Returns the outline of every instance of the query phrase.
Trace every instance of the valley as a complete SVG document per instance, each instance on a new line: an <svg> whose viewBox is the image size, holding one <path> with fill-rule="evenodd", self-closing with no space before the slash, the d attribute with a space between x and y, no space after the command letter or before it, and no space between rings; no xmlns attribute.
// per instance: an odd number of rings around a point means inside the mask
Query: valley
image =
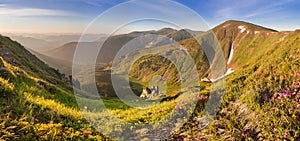
<svg viewBox="0 0 300 141"><path fill-rule="evenodd" d="M91 36L91 41L81 41L68 39L56 44L38 40L35 45L28 44L24 38L0 36L0 111L0 139L5 140L123 140L119 137L135 140L149 140L153 139L170 140L281 140L300 140L300 134L299 129L300 101L300 34L299 30L282 32L245 22L229 20L207 31L194 31L187 29L174 30L170 28L148 31L142 31L110 36L105 35ZM71 77L73 60L76 47L94 47L103 43L94 70L85 70ZM201 117L205 115L206 107L210 100L216 97L221 99L220 107L216 107L216 115L205 128L199 128L207 124L201 122ZM161 92L165 94L160 101L154 100L143 100L139 98L145 87L159 86ZM85 91L94 85L87 80L83 82L86 72L95 71L97 94ZM126 95L124 80L129 82L130 88L135 95ZM171 122L182 124L176 131L172 131ZM179 116L184 113L192 115L186 119ZM120 97L116 94L116 90L125 91ZM112 78L117 78L118 86L113 85ZM184 72L194 72L186 74L193 79L186 79ZM125 45L133 50L121 50ZM216 89L225 82L224 89ZM117 120L109 119L112 114ZM152 125L146 129L143 124ZM222 58L217 56L222 52ZM219 98L220 92L224 94ZM122 76L128 74L128 78ZM192 105L196 107L191 110ZM169 125L164 127L158 125Z"/></svg>

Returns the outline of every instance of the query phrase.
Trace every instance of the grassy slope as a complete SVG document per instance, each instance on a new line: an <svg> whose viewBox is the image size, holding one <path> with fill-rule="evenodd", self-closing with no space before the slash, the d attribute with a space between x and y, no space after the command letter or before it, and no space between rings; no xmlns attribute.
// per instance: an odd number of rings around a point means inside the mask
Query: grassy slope
<svg viewBox="0 0 300 141"><path fill-rule="evenodd" d="M236 48L239 50L235 50L235 54L241 55L245 53L248 54L248 53L251 49L250 48L251 46L247 44L252 44L253 48L259 46L253 41L258 38L258 42L261 42L268 37L264 36L267 33L276 32L278 32L277 31L263 27L240 21L236 21L230 20L212 29L218 39L224 53L224 55L227 62L230 51L232 43L235 49ZM240 29L237 27L242 26L246 29L245 30L242 34ZM237 57L233 57L237 60L242 61L240 62L245 62L245 60L244 59L240 60L241 59ZM265 33L265 34L255 34L255 32L264 33ZM241 64L235 64L238 66ZM255 54L252 55L255 56Z"/></svg>
<svg viewBox="0 0 300 141"><path fill-rule="evenodd" d="M284 33L284 32L269 34L264 32L254 35L244 35L235 40L237 51L232 64L237 66L235 72L227 77L227 84L226 92L223 99L222 107L218 115L208 128L196 133L191 131L180 133L184 138L198 138L206 140L271 140L284 139L299 140L299 119L300 113L299 96L299 86L300 77L299 71L300 63L299 65L300 52L299 45L300 33L296 32ZM292 95L277 101L273 97L279 93L287 93ZM252 47L254 51L249 53Z"/></svg>
<svg viewBox="0 0 300 141"><path fill-rule="evenodd" d="M273 100L272 96L280 92L284 92L288 88L292 91L296 88L291 88L294 81L297 85L300 78L296 74L299 69L299 63L297 58L299 58L299 32L277 32L273 30L238 21L231 21L224 24L232 24L230 29L225 29L225 32L231 31L235 33L229 36L222 34L222 30L215 31L217 36L220 40L221 45L225 46L223 49L229 48L232 41L234 43L235 53L234 58L229 66L234 67L235 73L227 77L227 90L222 105L222 109L214 122L207 129L197 132L196 122L192 120L178 133L174 135L174 139L182 137L189 138L199 138L211 140L222 139L222 140L243 139L257 140L259 139L270 140L287 138L294 139L299 137L298 129L299 125L297 118L299 117L299 110L297 106L298 102L291 103L295 96L279 102ZM138 73L144 74L148 78L133 75L137 81L142 82L147 80L157 72L164 67L158 67L158 71L153 71L157 68L146 69L138 65L155 63L157 56L146 56L137 62L131 71L133 74ZM244 25L247 29L245 32L241 33L237 26ZM276 112L271 112L275 105L282 107ZM177 78L173 74L174 81ZM143 70L138 70L138 68L143 68ZM232 40L227 40L228 37ZM199 111L202 111L200 106ZM255 34L258 30L260 32Z"/></svg>
<svg viewBox="0 0 300 141"><path fill-rule="evenodd" d="M79 111L75 99L69 86L63 84L56 77L52 77L52 74L45 73L46 71L41 71L44 69L52 69L44 64L40 66L33 65L33 62L38 62L40 61L29 53L18 52L17 54L28 60L27 62L22 62L12 56L1 56L1 67L6 67L8 72L7 76L4 74L4 70L0 72L1 96L1 129L0 131L1 139L8 140L27 140L32 139L36 140L69 139L102 139L105 137L102 136L93 128L87 122ZM132 109L118 100L110 99L112 100L104 100L106 107L113 110L114 113L119 117L129 122L152 122L160 118L174 107L174 101L161 103L157 106L146 111L137 109ZM6 51L25 50L23 47L5 37L2 38L6 38L1 41L1 45L6 48ZM95 110L101 113L103 112L103 107L97 106L98 101L89 99L82 98L78 100L85 103L88 108L86 110ZM42 75L33 72L30 68L38 68L38 67L42 68L39 71ZM153 117L152 115L159 110L163 110L164 112ZM94 106L100 109L89 109ZM26 58L28 57L33 57L30 59ZM10 64L15 62L15 65Z"/></svg>
<svg viewBox="0 0 300 141"><path fill-rule="evenodd" d="M292 83L294 82L298 83L300 79L297 74L299 66L300 51L299 46L300 32L293 32L288 34L282 33L278 33L272 34L262 33L252 36L236 39L237 53L231 65L236 65L236 72L227 77L227 87L220 112L213 122L205 130L197 131L197 124L192 117L189 121L182 129L172 136L176 139L185 138L197 138L209 140L240 140L244 139L255 140L261 139L270 140L287 138L294 139L299 136L299 107L297 107L298 102L293 102L297 97L293 96L276 101L271 97L278 92L284 92L288 88L292 91L300 87ZM13 67L5 60L1 59L4 64L10 71L8 77L1 76L1 111L6 111L1 113L1 138L6 139L17 139L21 140L36 139L104 139L100 134L87 123L79 111L69 89L63 85L53 85L54 80L49 82L43 81L50 78L48 74L42 77L27 72L26 68ZM136 123L150 123L160 119L174 108L176 100L166 101L146 110L142 110L128 107L118 100L105 100L107 108L108 106L116 116L129 122ZM195 99L200 101L196 108L194 116L200 116L206 99ZM94 110L89 108L97 105L97 100L81 99L80 101L87 103L88 110ZM201 92L196 92L196 94L205 95L209 94L209 85L203 83L203 87ZM255 52L249 54L247 50L255 47ZM101 109L95 109L101 114L106 112ZM111 133L110 127L104 133ZM284 40L279 39L286 36ZM113 127L115 123L110 123ZM242 43L243 40L248 43Z"/></svg>
<svg viewBox="0 0 300 141"><path fill-rule="evenodd" d="M10 40L9 38L0 36L0 47L5 54L1 54L0 61L0 65L7 68L7 74L5 74L5 70L0 71L0 92L1 114L0 139L9 140L45 140L75 138L85 138L81 130L83 128L88 128L87 124L76 108L77 106L75 98L71 93L71 88L58 79L58 73L53 69L49 67L32 55L19 44ZM77 125L76 122L82 122L84 123Z"/></svg>
<svg viewBox="0 0 300 141"><path fill-rule="evenodd" d="M50 140L71 139L75 140L79 139L83 140L92 139L102 139L106 138L101 135L86 121L81 113L78 109L76 101L69 86L62 84L58 78L54 77L45 70L43 69L52 69L45 65L37 66L33 62L39 62L39 60L26 51L26 55L22 52L16 53L29 61L25 62L17 62L12 60L20 61L12 56L1 56L0 67L6 67L8 74L4 74L4 69L0 73L1 97L0 101L1 105L0 124L1 122L0 138L6 140ZM166 101L146 110L131 108L115 98L109 100L104 100L105 105L118 117L132 123L150 123L162 118L166 114L174 107L175 101ZM94 99L80 98L79 101L85 103L88 111L96 110L96 113L90 113L93 114L98 114L103 115L107 111L103 111L104 107L100 107L97 100ZM26 50L17 43L12 41L5 37L1 37L1 45L6 48L6 51L22 50ZM40 67L41 74L33 72L30 68L37 68ZM106 128L109 130L104 132L110 133L111 128ZM92 109L92 107L97 107L97 109ZM159 111L163 111L158 114L156 113ZM28 57L33 57L30 59L26 58Z"/></svg>

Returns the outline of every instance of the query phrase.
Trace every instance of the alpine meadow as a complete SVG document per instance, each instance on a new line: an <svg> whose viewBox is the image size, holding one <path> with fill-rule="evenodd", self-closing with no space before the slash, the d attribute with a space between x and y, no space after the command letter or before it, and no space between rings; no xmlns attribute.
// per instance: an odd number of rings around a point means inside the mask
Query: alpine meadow
<svg viewBox="0 0 300 141"><path fill-rule="evenodd" d="M280 31L267 24L268 22L247 22L251 20L236 17L228 18L237 20L224 20L212 28L206 31L202 31L191 28L177 28L164 26L152 29L134 30L114 34L104 33L90 33L84 37L79 34L54 34L34 33L30 34L16 33L8 33L9 26L0 26L0 41L0 141L17 140L21 141L32 140L177 140L202 140L207 141L222 140L237 140L250 141L275 140L296 141L300 139L300 30L294 29L287 31ZM1 23L6 23L1 18L10 17L17 13L16 18L33 20L38 23L47 24L35 21L34 17L40 18L49 16L49 22L59 14L72 17L66 30L78 24L74 14L55 9L43 11L42 7L24 9L13 10L9 6L15 3L0 1L0 15ZM76 54L81 50L101 47L95 62L76 63ZM204 119L208 111L215 114L208 119ZM110 5L116 1L99 3L103 6ZM79 1L72 1L76 8L80 8ZM96 0L89 3L91 7L96 6ZM93 93L88 91L94 88L98 91ZM81 65L79 71L73 65ZM182 2L191 7L190 2ZM212 101L215 107L209 107ZM49 7L56 5L49 2ZM217 58L220 51L222 58ZM90 63L94 68L87 68ZM16 30L22 28L21 23ZM125 50L126 46L132 51ZM223 64L223 69L218 67ZM60 17L56 20L64 20ZM69 5L68 9L74 8ZM86 58L90 57L87 52ZM119 121L113 120L112 116ZM94 74L92 78L87 77Z"/></svg>

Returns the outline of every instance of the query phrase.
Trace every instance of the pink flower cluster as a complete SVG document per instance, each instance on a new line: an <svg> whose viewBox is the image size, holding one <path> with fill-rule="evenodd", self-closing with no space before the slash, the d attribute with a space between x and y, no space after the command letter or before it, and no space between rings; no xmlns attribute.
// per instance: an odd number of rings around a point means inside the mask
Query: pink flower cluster
<svg viewBox="0 0 300 141"><path fill-rule="evenodd" d="M195 94L193 98L195 102L196 101L200 101L205 100L209 98L209 96L203 95L199 96L198 94Z"/></svg>
<svg viewBox="0 0 300 141"><path fill-rule="evenodd" d="M285 132L285 133L284 137L287 138L288 138L289 134L289 132Z"/></svg>
<svg viewBox="0 0 300 141"><path fill-rule="evenodd" d="M209 96L199 96L198 99L200 101L205 100L209 98Z"/></svg>
<svg viewBox="0 0 300 141"><path fill-rule="evenodd" d="M153 112L154 115L158 114L164 111L161 109L155 112Z"/></svg>
<svg viewBox="0 0 300 141"><path fill-rule="evenodd" d="M33 116L32 115L32 120L33 118L35 122L39 122L39 119L38 119Z"/></svg>
<svg viewBox="0 0 300 141"><path fill-rule="evenodd" d="M7 68L6 67L2 67L1 66L0 71L7 71Z"/></svg>
<svg viewBox="0 0 300 141"><path fill-rule="evenodd" d="M247 137L247 134L246 133L242 133L243 138L244 137Z"/></svg>
<svg viewBox="0 0 300 141"><path fill-rule="evenodd" d="M294 98L293 102L296 103L300 102L300 82L294 83L296 82L292 83L291 88L293 90L287 89L286 89L284 93L278 93L273 96L273 99L276 101L281 100L279 99L290 98ZM300 107L300 105L298 106L297 104L297 107Z"/></svg>
<svg viewBox="0 0 300 141"><path fill-rule="evenodd" d="M293 82L291 86L293 87L291 88L296 88L300 86L300 82L295 82L294 83Z"/></svg>
<svg viewBox="0 0 300 141"><path fill-rule="evenodd" d="M277 93L275 96L274 100L277 101L282 98L285 98L293 96L292 95L292 94L288 92L288 91L287 89L285 93Z"/></svg>

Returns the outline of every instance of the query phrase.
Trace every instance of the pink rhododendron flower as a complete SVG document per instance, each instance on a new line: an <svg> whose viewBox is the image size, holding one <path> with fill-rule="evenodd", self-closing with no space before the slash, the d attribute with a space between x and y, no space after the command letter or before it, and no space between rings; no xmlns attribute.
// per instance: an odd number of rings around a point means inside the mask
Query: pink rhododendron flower
<svg viewBox="0 0 300 141"><path fill-rule="evenodd" d="M288 131L287 133L286 131L284 136L286 139L289 135Z"/></svg>
<svg viewBox="0 0 300 141"><path fill-rule="evenodd" d="M203 100L202 97L199 97L198 100L201 101Z"/></svg>

